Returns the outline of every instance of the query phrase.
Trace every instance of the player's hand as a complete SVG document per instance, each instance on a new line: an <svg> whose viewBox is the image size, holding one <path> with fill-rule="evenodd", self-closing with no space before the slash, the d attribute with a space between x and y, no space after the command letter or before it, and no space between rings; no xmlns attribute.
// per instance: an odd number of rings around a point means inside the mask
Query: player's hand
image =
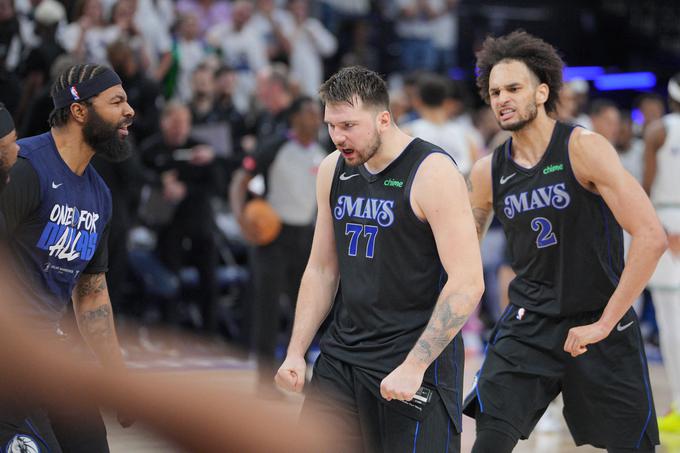
<svg viewBox="0 0 680 453"><path fill-rule="evenodd" d="M564 350L569 353L574 357L587 352L587 345L599 342L608 336L611 331L599 323L598 322L587 325L571 328L568 333L568 335L564 345Z"/></svg>
<svg viewBox="0 0 680 453"><path fill-rule="evenodd" d="M382 397L389 401L394 399L398 400L407 401L411 400L422 384L425 369L407 363L403 363L382 380L380 387Z"/></svg>
<svg viewBox="0 0 680 453"><path fill-rule="evenodd" d="M306 362L303 356L287 356L285 360L279 369L275 377L275 383L281 388L285 390L297 392L302 392L305 382L306 366Z"/></svg>

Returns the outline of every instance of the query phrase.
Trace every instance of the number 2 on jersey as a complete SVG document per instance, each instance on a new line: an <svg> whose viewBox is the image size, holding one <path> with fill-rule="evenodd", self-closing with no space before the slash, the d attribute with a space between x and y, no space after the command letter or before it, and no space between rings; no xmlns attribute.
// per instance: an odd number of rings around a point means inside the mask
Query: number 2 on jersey
<svg viewBox="0 0 680 453"><path fill-rule="evenodd" d="M375 238L378 232L378 227L371 225L364 225L351 223L347 223L345 234L347 235L351 235L349 244L348 253L349 256L357 256L358 246L360 236L368 237L368 240L366 248L366 258L373 258L374 254ZM363 230L363 235L361 234Z"/></svg>
<svg viewBox="0 0 680 453"><path fill-rule="evenodd" d="M556 236L552 230L552 226L551 222L547 219L543 217L535 217L531 222L531 226L532 230L538 232L538 236L536 242L538 248L543 248L551 246L557 244L557 240Z"/></svg>

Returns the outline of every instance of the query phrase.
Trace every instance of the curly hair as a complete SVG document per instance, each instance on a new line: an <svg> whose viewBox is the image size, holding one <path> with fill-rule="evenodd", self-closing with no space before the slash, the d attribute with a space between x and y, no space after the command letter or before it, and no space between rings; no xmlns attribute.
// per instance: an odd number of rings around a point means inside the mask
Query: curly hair
<svg viewBox="0 0 680 453"><path fill-rule="evenodd" d="M340 69L321 85L319 92L320 99L324 104L331 103L339 103L343 102L353 105L355 98L360 99L364 105L389 110L389 96L387 86L384 80L375 72L360 66L353 66Z"/></svg>
<svg viewBox="0 0 680 453"><path fill-rule="evenodd" d="M489 76L493 67L499 63L511 60L519 61L525 64L538 79L540 83L545 83L549 88L549 96L544 105L547 113L555 111L558 100L558 95L563 83L562 74L564 63L554 47L542 40L522 30L517 30L507 35L496 38L487 36L480 51L476 54L477 58L476 68L477 74L477 85L482 98L488 105L490 101L489 94Z"/></svg>

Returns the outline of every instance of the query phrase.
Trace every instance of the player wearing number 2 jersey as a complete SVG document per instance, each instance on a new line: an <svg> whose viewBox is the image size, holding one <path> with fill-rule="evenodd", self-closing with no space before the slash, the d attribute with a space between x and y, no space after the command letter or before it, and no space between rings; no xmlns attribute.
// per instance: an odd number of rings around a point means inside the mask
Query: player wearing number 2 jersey
<svg viewBox="0 0 680 453"><path fill-rule="evenodd" d="M500 126L513 132L510 139L472 167L468 188L480 239L494 211L507 236L512 267L517 276L509 286L510 304L493 332L474 389L466 401L465 413L477 419L477 438L472 452L502 453L512 451L519 438L527 438L550 402L562 391L565 406L564 415L576 444L591 444L611 452L640 451L651 452L659 441L645 355L637 320L630 305L642 291L666 245L665 236L651 204L640 185L623 168L614 149L602 136L552 120L546 113L554 111L561 81L562 62L552 46L522 31L499 38L488 38L478 56L478 84L482 97L490 104ZM623 260L622 226L633 238L625 267Z"/></svg>
<svg viewBox="0 0 680 453"><path fill-rule="evenodd" d="M481 260L463 178L448 155L434 145L403 133L392 121L385 82L376 74L361 67L344 68L323 84L320 93L325 105L325 118L332 140L339 149L322 163L317 180L318 215L311 255L300 289L293 332L286 360L276 376L280 386L299 391L303 388L305 370L304 353L329 310L337 292L338 303L333 320L323 340L303 411L303 417L321 418L342 431L341 441L324 451L346 452L460 452L460 432L463 348L459 332L469 313L475 308L483 289Z"/></svg>

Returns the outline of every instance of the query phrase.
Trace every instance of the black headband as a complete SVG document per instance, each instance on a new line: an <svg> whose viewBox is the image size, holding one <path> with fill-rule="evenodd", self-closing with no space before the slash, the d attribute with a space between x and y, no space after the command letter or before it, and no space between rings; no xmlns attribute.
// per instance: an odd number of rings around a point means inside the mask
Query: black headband
<svg viewBox="0 0 680 453"><path fill-rule="evenodd" d="M107 68L103 71L90 79L70 86L57 92L53 97L54 107L57 109L68 106L73 103L78 102L93 97L111 87L122 83L120 77L112 70Z"/></svg>
<svg viewBox="0 0 680 453"><path fill-rule="evenodd" d="M10 113L4 106L1 102L0 105L0 139L6 136L13 131L15 127L13 119Z"/></svg>

